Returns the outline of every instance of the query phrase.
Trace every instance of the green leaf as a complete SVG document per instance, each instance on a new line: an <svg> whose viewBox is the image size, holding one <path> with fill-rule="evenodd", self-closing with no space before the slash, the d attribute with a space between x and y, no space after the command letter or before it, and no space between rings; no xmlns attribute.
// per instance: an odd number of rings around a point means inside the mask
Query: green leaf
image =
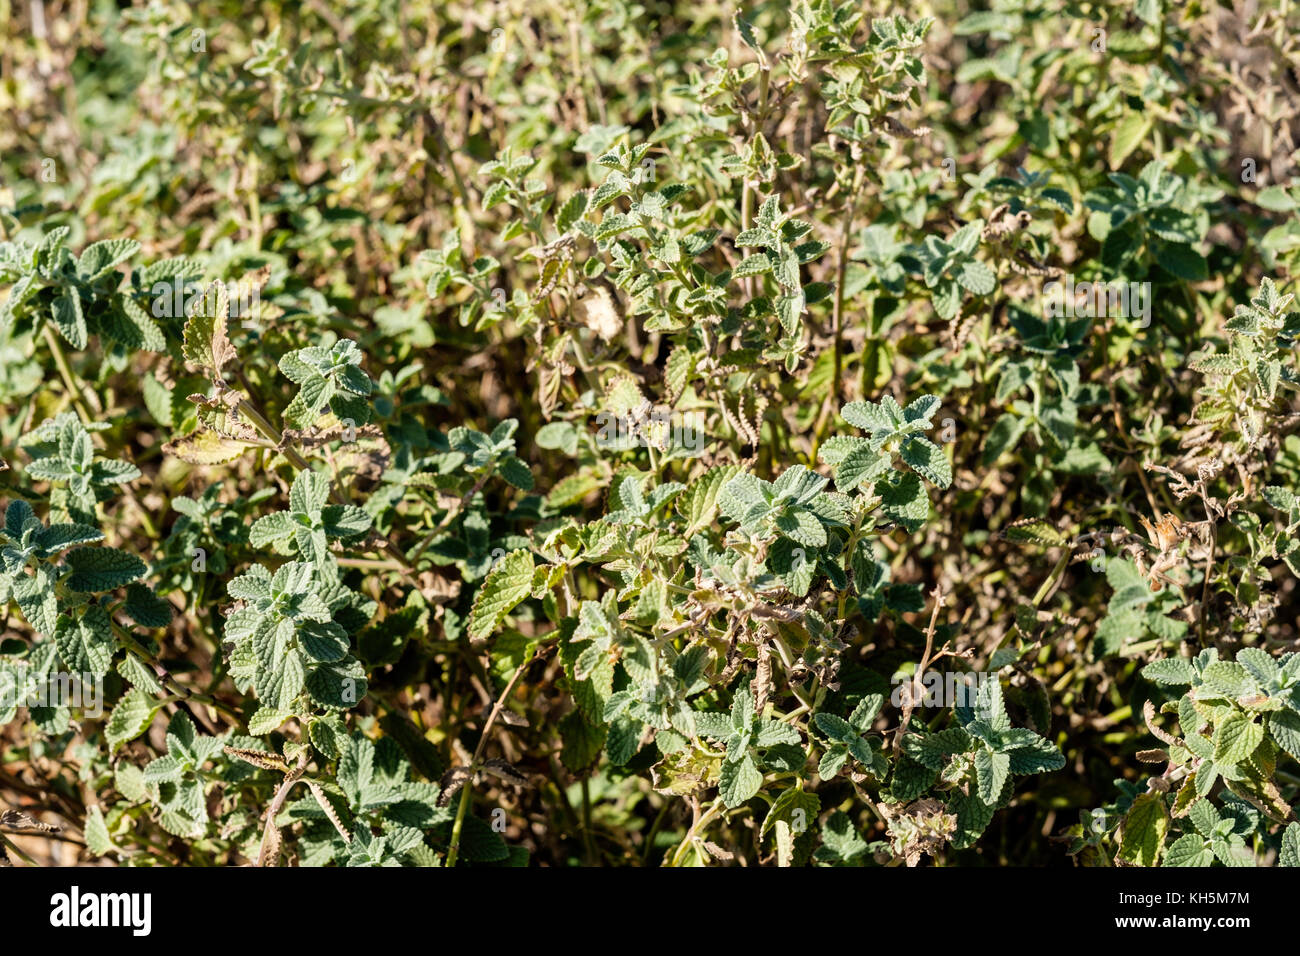
<svg viewBox="0 0 1300 956"><path fill-rule="evenodd" d="M764 839L775 827L776 823L783 822L789 826L793 835L797 837L808 830L815 822L821 808L820 798L815 794L792 786L779 795L764 818L760 831L760 840Z"/></svg>
<svg viewBox="0 0 1300 956"><path fill-rule="evenodd" d="M349 505L327 505L322 510L322 523L326 534L331 537L352 538L365 534L370 528L373 522L372 516L360 507Z"/></svg>
<svg viewBox="0 0 1300 956"><path fill-rule="evenodd" d="M1142 676L1156 683L1166 685L1191 685L1195 678L1195 673L1190 662L1183 658L1166 658L1147 665L1142 669Z"/></svg>
<svg viewBox="0 0 1300 956"><path fill-rule="evenodd" d="M193 365L220 378L225 365L236 356L235 350L229 339L229 291L224 283L218 281L210 284L197 299L184 327L182 353L185 359Z"/></svg>
<svg viewBox="0 0 1300 956"><path fill-rule="evenodd" d="M1199 801L1192 806L1188 816L1202 837L1209 838L1214 836L1216 827L1221 823L1220 813L1208 801Z"/></svg>
<svg viewBox="0 0 1300 956"><path fill-rule="evenodd" d="M836 810L823 822L821 833L822 844L814 853L815 858L820 861L845 865L857 862L868 850L868 845L855 828L849 816L842 811Z"/></svg>
<svg viewBox="0 0 1300 956"><path fill-rule="evenodd" d="M1003 414L995 421L986 438L981 457L981 463L986 467L991 466L1005 453L1017 445L1027 426L1028 420L1008 412Z"/></svg>
<svg viewBox="0 0 1300 956"><path fill-rule="evenodd" d="M1161 0L1136 0L1134 7L1135 14L1146 23L1152 26L1158 26L1162 17L1163 5Z"/></svg>
<svg viewBox="0 0 1300 956"><path fill-rule="evenodd" d="M1125 114L1116 125L1111 137L1109 160L1112 169L1118 169L1129 155L1144 141L1152 126L1152 115L1144 111L1130 111Z"/></svg>
<svg viewBox="0 0 1300 956"><path fill-rule="evenodd" d="M83 832L86 840L87 847L94 856L104 856L115 850L106 826L102 812L98 805L93 805L88 808Z"/></svg>
<svg viewBox="0 0 1300 956"><path fill-rule="evenodd" d="M83 250L78 262L78 272L86 281L93 282L107 275L116 266L135 255L141 247L139 242L133 239L119 238L92 243Z"/></svg>
<svg viewBox="0 0 1300 956"><path fill-rule="evenodd" d="M1031 745L1008 751L1010 772L1016 775L1025 775L1058 770L1065 766L1065 757L1058 747L1044 738L1037 737Z"/></svg>
<svg viewBox="0 0 1300 956"><path fill-rule="evenodd" d="M104 460L94 461L92 468L92 482L99 485L126 484L140 477L141 473L136 466L126 461Z"/></svg>
<svg viewBox="0 0 1300 956"><path fill-rule="evenodd" d="M830 780L836 776L848 759L849 755L848 750L841 745L835 745L826 751L822 756L818 765L818 775L824 780Z"/></svg>
<svg viewBox="0 0 1300 956"><path fill-rule="evenodd" d="M904 738L904 750L913 759L932 770L943 770L951 756L965 752L971 741L970 735L960 727L953 727L945 730L920 736L911 734Z"/></svg>
<svg viewBox="0 0 1300 956"><path fill-rule="evenodd" d="M1280 866L1293 867L1300 867L1300 823L1292 822L1287 827L1283 834L1278 861Z"/></svg>
<svg viewBox="0 0 1300 956"><path fill-rule="evenodd" d="M763 274L772 271L772 261L766 253L760 252L748 256L743 259L733 268L732 273L733 278L738 278Z"/></svg>
<svg viewBox="0 0 1300 956"><path fill-rule="evenodd" d="M137 623L144 628L161 628L167 626L172 618L172 606L166 601L158 597L153 590L143 584L133 583L127 586L127 597L122 609Z"/></svg>
<svg viewBox="0 0 1300 956"><path fill-rule="evenodd" d="M853 442L850 450L834 463L834 474L836 487L842 492L849 493L861 487L864 482L875 478L887 471L889 466L889 458L874 449L868 441L860 439L848 439Z"/></svg>
<svg viewBox="0 0 1300 956"><path fill-rule="evenodd" d="M696 354L688 348L680 345L672 349L665 364L664 375L665 383L668 387L668 398L674 401L682 395L695 370L696 362Z"/></svg>
<svg viewBox="0 0 1300 956"><path fill-rule="evenodd" d="M153 670L148 666L134 653L127 653L116 665L117 672L134 687L139 688L147 693L159 696L165 695L164 689Z"/></svg>
<svg viewBox="0 0 1300 956"><path fill-rule="evenodd" d="M109 591L140 579L147 571L145 564L134 555L110 547L81 547L68 552L65 561L74 571L64 583L72 590L90 593Z"/></svg>
<svg viewBox="0 0 1300 956"><path fill-rule="evenodd" d="M765 504L766 500L763 493L765 482L751 474L746 472L735 475L723 484L718 496L718 504L723 514L737 521L742 520L751 509Z"/></svg>
<svg viewBox="0 0 1300 956"><path fill-rule="evenodd" d="M1134 799L1133 803L1123 822L1118 857L1134 865L1151 867L1157 864L1169 826L1169 818L1162 795L1158 793L1143 793Z"/></svg>
<svg viewBox="0 0 1300 956"><path fill-rule="evenodd" d="M1162 865L1166 867L1207 867L1213 865L1214 853L1206 844L1204 838L1194 833L1186 833L1167 848Z"/></svg>
<svg viewBox="0 0 1300 956"><path fill-rule="evenodd" d="M54 591L54 586L44 569L39 569L35 575L20 575L13 584L12 590L13 597L26 621L40 634L49 637L54 635L58 619L58 606Z"/></svg>
<svg viewBox="0 0 1300 956"><path fill-rule="evenodd" d="M258 708L248 720L248 730L250 734L261 736L274 732L291 716L272 707L263 706Z"/></svg>
<svg viewBox="0 0 1300 956"><path fill-rule="evenodd" d="M823 712L815 715L814 721L820 731L833 741L846 741L857 735L857 730L846 720L834 714Z"/></svg>
<svg viewBox="0 0 1300 956"><path fill-rule="evenodd" d="M1244 761L1254 753L1264 738L1264 729L1262 725L1243 714L1236 713L1229 716L1217 726L1214 736L1214 759L1217 764L1233 765Z"/></svg>
<svg viewBox="0 0 1300 956"><path fill-rule="evenodd" d="M156 758L144 767L144 777L147 782L156 783L179 780L184 773L184 769L179 760L174 756L168 754Z"/></svg>
<svg viewBox="0 0 1300 956"><path fill-rule="evenodd" d="M756 55L760 64L766 67L767 60L765 53L757 39L752 26L740 13L735 13L733 19L735 26L743 41Z"/></svg>
<svg viewBox="0 0 1300 956"><path fill-rule="evenodd" d="M827 540L825 529L820 522L812 513L801 508L796 508L776 516L775 523L777 529L784 535L799 544L809 547L816 548L825 545Z"/></svg>
<svg viewBox="0 0 1300 956"><path fill-rule="evenodd" d="M869 432L892 431L895 427L895 420L883 406L864 401L857 401L845 405L841 410L841 415L847 423Z"/></svg>
<svg viewBox="0 0 1300 956"><path fill-rule="evenodd" d="M307 470L298 473L290 490L290 506L293 512L311 515L321 510L329 499L329 480L322 474Z"/></svg>
<svg viewBox="0 0 1300 956"><path fill-rule="evenodd" d="M928 518L930 511L930 502L924 487L916 475L915 474L892 475L885 487L881 489L877 486L882 498L881 508L885 515L909 532L914 532L920 529Z"/></svg>
<svg viewBox="0 0 1300 956"><path fill-rule="evenodd" d="M1269 714L1267 718L1269 734L1283 750L1297 760L1300 760L1300 715L1293 710L1281 710Z"/></svg>
<svg viewBox="0 0 1300 956"><path fill-rule="evenodd" d="M162 702L153 700L139 688L131 688L121 699L110 714L105 733L111 751L116 751L121 744L137 738L149 727Z"/></svg>
<svg viewBox="0 0 1300 956"><path fill-rule="evenodd" d="M1286 186L1272 185L1260 190L1256 196L1255 204L1266 210L1277 212L1290 212L1300 208L1300 204L1291 194Z"/></svg>
<svg viewBox="0 0 1300 956"><path fill-rule="evenodd" d="M112 307L100 315L100 329L106 336L130 348L159 352L166 348L166 339L160 327L130 295L118 294L112 297Z"/></svg>
<svg viewBox="0 0 1300 956"><path fill-rule="evenodd" d="M1205 258L1187 245L1179 243L1157 242L1154 247L1153 252L1158 265L1176 278L1191 281L1201 281L1207 278L1208 268Z"/></svg>
<svg viewBox="0 0 1300 956"><path fill-rule="evenodd" d="M530 470L524 462L515 456L509 456L498 463L497 468L498 472L509 484L523 491L530 491L534 486L534 480Z"/></svg>
<svg viewBox="0 0 1300 956"><path fill-rule="evenodd" d="M1236 659L1256 681L1265 686L1279 677L1279 669L1277 663L1273 657L1264 650L1254 647L1244 647L1237 652Z"/></svg>
<svg viewBox="0 0 1300 956"><path fill-rule="evenodd" d="M802 741L798 730L788 723L781 721L766 719L758 722L758 726L754 737L754 745L760 748L772 747L782 745L799 745Z"/></svg>
<svg viewBox="0 0 1300 956"><path fill-rule="evenodd" d="M1254 687L1254 681L1242 665L1234 662L1224 661L1214 661L1204 667L1202 674L1203 687L1207 690L1228 697L1235 698L1251 692Z"/></svg>
<svg viewBox="0 0 1300 956"><path fill-rule="evenodd" d="M85 349L88 339L87 328L80 298L75 290L68 290L61 294L54 302L52 317L54 324L64 338L77 349Z"/></svg>
<svg viewBox="0 0 1300 956"><path fill-rule="evenodd" d="M579 436L577 429L570 422L551 422L539 429L534 437L537 446L546 449L556 449L571 457L577 455Z"/></svg>
<svg viewBox="0 0 1300 956"><path fill-rule="evenodd" d="M675 508L687 521L687 526L683 534L688 537L712 525L718 512L719 500L723 488L739 471L739 465L715 466L690 483L686 490L674 503Z"/></svg>
<svg viewBox="0 0 1300 956"><path fill-rule="evenodd" d="M148 789L144 780L142 770L137 766L127 761L119 761L114 772L114 785L121 794L128 800L135 803L145 802L148 798Z"/></svg>
<svg viewBox="0 0 1300 956"><path fill-rule="evenodd" d="M216 432L201 428L186 436L172 441L163 446L163 451L189 464L200 465L224 464L235 460L242 456L247 446L240 442L224 438Z"/></svg>
<svg viewBox="0 0 1300 956"><path fill-rule="evenodd" d="M491 209L496 205L507 200L510 190L509 184L503 181L498 181L491 184L485 192L482 199L481 205L485 211Z"/></svg>
<svg viewBox="0 0 1300 956"><path fill-rule="evenodd" d="M979 797L986 804L995 805L1010 774L1010 757L1004 753L994 753L982 747L975 755L975 764Z"/></svg>
<svg viewBox="0 0 1300 956"><path fill-rule="evenodd" d="M949 806L957 813L957 833L951 838L954 847L960 849L973 845L983 833L995 815L995 808L979 799L976 794L965 795L959 791L950 799Z"/></svg>
<svg viewBox="0 0 1300 956"><path fill-rule="evenodd" d="M970 259L962 263L956 274L957 281L966 290L976 295L987 295L993 292L997 286L996 276L992 269L980 260Z"/></svg>
<svg viewBox="0 0 1300 956"><path fill-rule="evenodd" d="M784 295L777 298L775 305L779 321L786 334L792 336L797 334L802 324L801 320L805 307L805 301L802 295Z"/></svg>
<svg viewBox="0 0 1300 956"><path fill-rule="evenodd" d="M565 202L556 216L556 230L562 234L568 233L573 226L585 213L588 205L589 193L584 190L576 193Z"/></svg>
<svg viewBox="0 0 1300 956"><path fill-rule="evenodd" d="M109 617L102 607L91 605L80 618L60 617L54 635L61 657L71 672L75 674L90 674L100 678L109 671L116 646Z"/></svg>
<svg viewBox="0 0 1300 956"><path fill-rule="evenodd" d="M729 715L718 713L697 711L692 715L694 720L696 733L700 736L706 737L716 741L726 741L733 735L734 731Z"/></svg>
<svg viewBox="0 0 1300 956"><path fill-rule="evenodd" d="M951 466L946 455L941 448L924 438L913 436L904 442L900 450L902 459L914 470L932 483L941 488L947 488L951 483L952 477Z"/></svg>
<svg viewBox="0 0 1300 956"><path fill-rule="evenodd" d="M279 542L286 542L291 540L298 526L289 512L275 512L264 516L253 523L248 532L248 542L254 548L264 548Z"/></svg>
<svg viewBox="0 0 1300 956"><path fill-rule="evenodd" d="M533 579L534 561L532 553L524 548L512 552L501 559L488 575L475 597L466 632L473 638L483 640L490 636L508 613L529 596Z"/></svg>
<svg viewBox="0 0 1300 956"><path fill-rule="evenodd" d="M1034 518L1020 519L1008 526L1003 533L1007 540L1016 541L1029 541L1053 547L1060 546L1069 540L1047 522L1041 519Z"/></svg>
<svg viewBox="0 0 1300 956"><path fill-rule="evenodd" d="M883 706L885 697L881 694L868 694L863 697L850 715L849 722L853 727L862 732L867 731Z"/></svg>
<svg viewBox="0 0 1300 956"><path fill-rule="evenodd" d="M754 797L762 786L763 776L749 754L745 753L738 761L724 761L720 770L719 792L728 808L737 807Z"/></svg>
<svg viewBox="0 0 1300 956"><path fill-rule="evenodd" d="M562 742L560 758L564 766L572 773L582 773L595 766L605 746L608 729L603 725L592 723L585 718L580 710L575 710L559 721L558 728Z"/></svg>

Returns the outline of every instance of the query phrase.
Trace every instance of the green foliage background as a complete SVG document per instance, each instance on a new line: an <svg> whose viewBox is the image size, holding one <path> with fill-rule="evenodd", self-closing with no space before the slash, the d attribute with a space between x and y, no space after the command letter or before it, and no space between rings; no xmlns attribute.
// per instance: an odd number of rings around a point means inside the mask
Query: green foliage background
<svg viewBox="0 0 1300 956"><path fill-rule="evenodd" d="M124 865L1296 865L1299 861L1300 656L1297 652L1300 486L1293 273L1300 258L1296 153L1300 16L1289 3L816 3L538 2L452 3L0 2L0 607L0 688L67 671L103 680L106 710L0 703L3 850L39 863L105 858ZM1125 291L1091 310L1052 295L1085 284ZM69 842L49 842L38 822L65 826Z"/></svg>

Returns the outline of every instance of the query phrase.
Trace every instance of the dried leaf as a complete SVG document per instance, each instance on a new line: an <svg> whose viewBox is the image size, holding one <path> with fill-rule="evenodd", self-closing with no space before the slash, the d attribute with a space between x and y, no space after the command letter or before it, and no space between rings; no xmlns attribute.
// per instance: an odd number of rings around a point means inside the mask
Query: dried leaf
<svg viewBox="0 0 1300 956"><path fill-rule="evenodd" d="M443 807L447 806L454 795L471 779L473 775L469 768L464 766L453 766L445 772L439 782L440 792L437 800L438 806Z"/></svg>

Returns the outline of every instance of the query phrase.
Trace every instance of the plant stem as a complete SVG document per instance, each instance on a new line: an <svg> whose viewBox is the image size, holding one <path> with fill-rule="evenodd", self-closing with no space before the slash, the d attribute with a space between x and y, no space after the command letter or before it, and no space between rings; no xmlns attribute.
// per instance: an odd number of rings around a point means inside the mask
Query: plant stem
<svg viewBox="0 0 1300 956"><path fill-rule="evenodd" d="M1067 565L1072 553L1071 549L1066 546L1061 557L1046 580L1040 585L1031 602L1036 609L1046 597L1063 572Z"/></svg>
<svg viewBox="0 0 1300 956"><path fill-rule="evenodd" d="M304 748L300 753L296 766L285 775L266 814L263 839L260 846L256 866L263 867L274 865L278 862L280 843L279 831L274 822L294 784L300 779L305 771L310 749Z"/></svg>
<svg viewBox="0 0 1300 956"><path fill-rule="evenodd" d="M418 559L437 536L449 526L456 516L462 512L467 505L484 485L491 475L495 473L495 468L489 468L461 498L454 507L450 508L436 526L427 533L416 546L410 557L409 567Z"/></svg>
<svg viewBox="0 0 1300 956"><path fill-rule="evenodd" d="M841 401L842 367L842 341L845 282L848 258L848 245L864 177L864 167L859 165L855 172L848 205L848 211L843 221L837 258L836 271L836 289L833 310L834 359L833 386L829 397L831 402L836 405Z"/></svg>
<svg viewBox="0 0 1300 956"><path fill-rule="evenodd" d="M84 424L89 425L95 419L88 410L60 342L49 323L43 324L42 333L73 406Z"/></svg>
<svg viewBox="0 0 1300 956"><path fill-rule="evenodd" d="M256 429L282 452L290 463L300 471L310 470L310 464L292 448L285 445L282 433L275 428L260 411L249 397L239 401L238 410L252 421ZM399 570L410 582L414 583L411 565L404 554L391 541L384 539L382 547L399 566ZM332 482L330 493L336 504L345 505L349 502ZM241 374L241 381L248 390L248 384Z"/></svg>
<svg viewBox="0 0 1300 956"><path fill-rule="evenodd" d="M165 687L186 702L201 703L212 707L238 722L240 718L239 713L231 707L212 696L196 692L180 683L164 669L161 674L154 675ZM115 635L135 654L146 661L152 660L152 655L128 632L114 621L111 625Z"/></svg>
<svg viewBox="0 0 1300 956"><path fill-rule="evenodd" d="M476 772L491 729L515 685L534 658L530 657L521 663L494 704L480 734L479 740L470 762L470 779L466 781L462 788L460 801L453 825L450 845L445 866L455 867L458 856L463 823L471 799L473 788L473 776Z"/></svg>
<svg viewBox="0 0 1300 956"><path fill-rule="evenodd" d="M86 404L73 372L56 334L47 322L43 327L42 333L70 399L83 424L89 425L95 420ZM122 493L134 507L140 517L142 528L150 538L158 538L158 533L149 515L129 487L122 485Z"/></svg>
<svg viewBox="0 0 1300 956"><path fill-rule="evenodd" d="M642 857L642 866L647 865L654 846L654 839L660 829L665 818L673 805L671 800L665 799L664 803L646 836Z"/></svg>
<svg viewBox="0 0 1300 956"><path fill-rule="evenodd" d="M723 798L717 797L706 812L695 821L674 853L669 865L675 867L680 866L686 851L694 841L696 832L705 826L720 814L719 807Z"/></svg>
<svg viewBox="0 0 1300 956"><path fill-rule="evenodd" d="M926 643L923 655L911 683L912 689L922 686L921 681L926 669L932 661L933 642L939 610L944 604L943 593L937 584L931 593L934 603L929 624L926 631ZM893 748L895 756L900 752L902 739L910 722L911 715L916 703L914 694L909 694L904 701L902 716L893 741Z"/></svg>
<svg viewBox="0 0 1300 956"><path fill-rule="evenodd" d="M582 809L582 826L584 847L588 865L596 865L595 847L592 841L591 826L591 806L589 782L589 778L584 776L581 781Z"/></svg>

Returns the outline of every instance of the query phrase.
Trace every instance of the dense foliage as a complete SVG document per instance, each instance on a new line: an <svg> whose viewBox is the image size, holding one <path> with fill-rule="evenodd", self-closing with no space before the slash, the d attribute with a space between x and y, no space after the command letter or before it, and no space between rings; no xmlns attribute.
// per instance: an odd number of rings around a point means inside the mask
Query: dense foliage
<svg viewBox="0 0 1300 956"><path fill-rule="evenodd" d="M0 845L32 862L104 859L125 865L1300 865L1300 539L1296 270L1300 263L1297 160L1300 46L1288 4L1003 0L902 5L802 0L745 7L666 0L497 0L493 3L45 2L4 5L0 26L0 722Z"/></svg>

